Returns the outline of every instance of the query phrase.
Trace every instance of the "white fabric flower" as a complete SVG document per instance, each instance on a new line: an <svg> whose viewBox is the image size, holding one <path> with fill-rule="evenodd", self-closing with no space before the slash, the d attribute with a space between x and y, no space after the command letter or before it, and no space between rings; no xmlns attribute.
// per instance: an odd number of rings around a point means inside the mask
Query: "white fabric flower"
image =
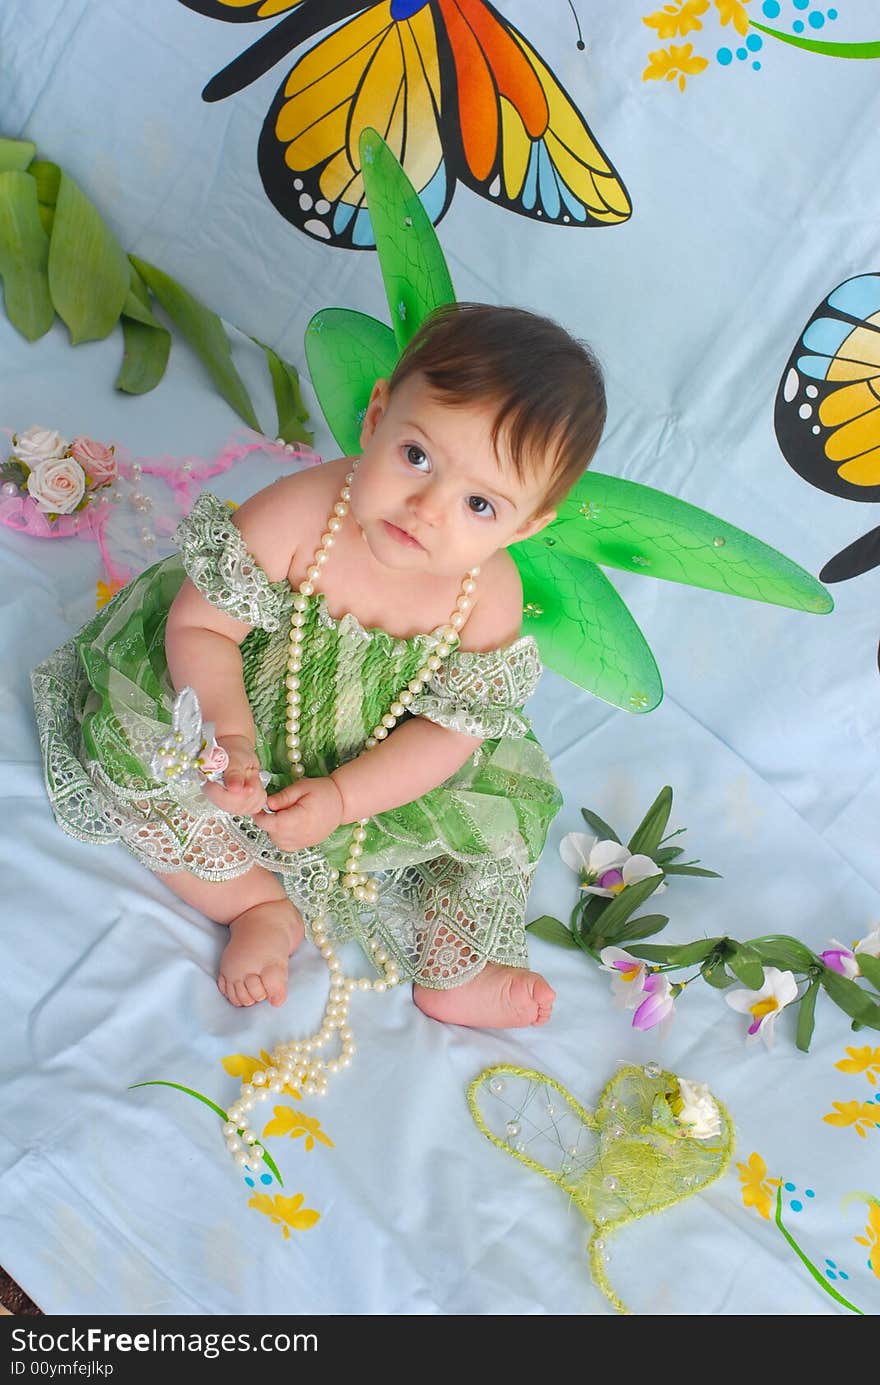
<svg viewBox="0 0 880 1385"><path fill-rule="evenodd" d="M70 458L37 461L27 478L27 490L40 511L62 515L71 514L81 502L85 493L86 479L82 467Z"/></svg>
<svg viewBox="0 0 880 1385"><path fill-rule="evenodd" d="M773 1044L773 1027L778 1016L785 1007L797 998L797 984L791 971L782 972L773 967L765 967L764 972L764 983L760 990L739 989L725 995L725 999L732 1008L741 1013L751 1014L752 1020L747 1033L751 1040L760 1035L769 1049Z"/></svg>
<svg viewBox="0 0 880 1385"><path fill-rule="evenodd" d="M627 847L613 840L600 840L586 833L570 832L561 840L559 850L563 862L579 875L582 892L610 898L618 894L626 887L663 871L648 855L630 853ZM658 886L656 894L666 888L665 881Z"/></svg>
<svg viewBox="0 0 880 1385"><path fill-rule="evenodd" d="M703 1140L717 1137L721 1132L722 1123L719 1109L707 1086L682 1078L678 1078L678 1098L673 1100L672 1107L676 1120L686 1131L691 1138Z"/></svg>
<svg viewBox="0 0 880 1385"><path fill-rule="evenodd" d="M865 955L880 958L880 925L874 929L864 938L855 944L854 949L854 953L856 957L861 953Z"/></svg>
<svg viewBox="0 0 880 1385"><path fill-rule="evenodd" d="M63 458L68 444L57 431L37 426L32 426L23 432L13 436L13 450L12 455L31 468L41 461Z"/></svg>
<svg viewBox="0 0 880 1385"><path fill-rule="evenodd" d="M614 978L611 984L611 989L615 1005L619 1008L634 1009L644 1001L644 983L647 969L644 961L634 957L623 949L613 946L607 946L600 950L600 968L611 973Z"/></svg>

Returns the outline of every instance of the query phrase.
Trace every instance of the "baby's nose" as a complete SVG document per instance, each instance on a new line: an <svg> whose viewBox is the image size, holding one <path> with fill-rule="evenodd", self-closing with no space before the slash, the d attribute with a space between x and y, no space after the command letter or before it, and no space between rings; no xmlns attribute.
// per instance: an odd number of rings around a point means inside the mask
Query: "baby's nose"
<svg viewBox="0 0 880 1385"><path fill-rule="evenodd" d="M440 487L430 485L421 487L411 496L410 507L413 513L425 523L435 526L442 521L448 510L448 499Z"/></svg>

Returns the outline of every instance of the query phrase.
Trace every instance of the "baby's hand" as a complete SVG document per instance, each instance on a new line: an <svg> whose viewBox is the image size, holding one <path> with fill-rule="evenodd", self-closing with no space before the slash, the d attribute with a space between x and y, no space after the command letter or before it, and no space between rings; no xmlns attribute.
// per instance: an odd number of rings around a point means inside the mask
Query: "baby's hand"
<svg viewBox="0 0 880 1385"><path fill-rule="evenodd" d="M231 814L244 816L255 815L265 808L266 800L266 791L260 779L260 766L253 746L245 737L230 736L219 738L218 743L229 755L229 763L223 774L223 782L209 782L205 784L204 793L216 806Z"/></svg>
<svg viewBox="0 0 880 1385"><path fill-rule="evenodd" d="M272 812L255 813L254 820L267 834L276 846L285 851L292 851L316 845L332 833L342 820L343 804L340 792L331 777L300 779L269 797L268 804Z"/></svg>

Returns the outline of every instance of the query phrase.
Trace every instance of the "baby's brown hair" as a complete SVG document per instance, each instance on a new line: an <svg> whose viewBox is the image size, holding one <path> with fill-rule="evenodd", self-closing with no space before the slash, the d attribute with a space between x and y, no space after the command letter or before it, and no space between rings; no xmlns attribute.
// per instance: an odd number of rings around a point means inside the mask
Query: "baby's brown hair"
<svg viewBox="0 0 880 1385"><path fill-rule="evenodd" d="M541 508L552 509L589 465L599 443L606 418L606 399L602 371L591 349L551 320L519 308L453 301L434 310L407 345L390 378L390 391L418 372L438 396L453 403L491 402L498 406L491 437L497 451L499 435L505 439L517 477L522 479L545 459L553 457L547 491Z"/></svg>

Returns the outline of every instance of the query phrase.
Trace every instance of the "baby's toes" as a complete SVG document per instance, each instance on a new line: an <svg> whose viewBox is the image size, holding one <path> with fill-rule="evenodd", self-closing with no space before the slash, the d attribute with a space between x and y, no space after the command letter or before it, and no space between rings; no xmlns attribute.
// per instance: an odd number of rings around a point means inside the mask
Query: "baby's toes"
<svg viewBox="0 0 880 1385"><path fill-rule="evenodd" d="M262 969L261 977L264 987L264 995L273 1006L281 1006L287 998L288 969L286 964L271 963Z"/></svg>
<svg viewBox="0 0 880 1385"><path fill-rule="evenodd" d="M538 977L535 983L533 991L533 998L537 1007L537 1012L533 1024L538 1025L545 1024L550 1018L556 993L543 977Z"/></svg>

